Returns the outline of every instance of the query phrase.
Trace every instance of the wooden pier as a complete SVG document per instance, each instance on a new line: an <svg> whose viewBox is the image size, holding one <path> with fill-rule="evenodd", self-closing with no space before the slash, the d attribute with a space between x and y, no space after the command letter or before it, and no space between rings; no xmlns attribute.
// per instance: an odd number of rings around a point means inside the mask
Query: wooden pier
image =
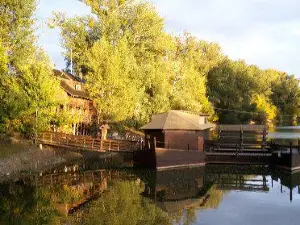
<svg viewBox="0 0 300 225"><path fill-rule="evenodd" d="M206 152L206 163L224 163L247 164L268 164L273 156L270 151L270 147L267 142L267 127L263 125L220 125L218 129L218 135L217 139L213 141L209 141L205 142L204 148Z"/></svg>
<svg viewBox="0 0 300 225"><path fill-rule="evenodd" d="M70 149L75 150L80 150L96 152L118 152L131 153L135 151L141 150L142 147L140 143L136 141L120 140L114 140L110 139L106 140L102 140L101 138L94 138L90 136L84 136L65 134L61 133L47 132L46 133L42 133L37 137L36 142L40 144Z"/></svg>
<svg viewBox="0 0 300 225"><path fill-rule="evenodd" d="M284 144L276 145L275 143L274 150L272 153L272 164L279 168L290 171L299 171L300 169L300 145L294 145L291 143L288 145L282 145Z"/></svg>

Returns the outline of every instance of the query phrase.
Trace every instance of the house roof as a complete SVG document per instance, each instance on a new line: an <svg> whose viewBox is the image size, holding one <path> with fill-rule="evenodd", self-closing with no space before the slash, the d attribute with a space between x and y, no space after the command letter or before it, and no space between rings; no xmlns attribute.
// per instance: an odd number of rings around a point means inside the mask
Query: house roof
<svg viewBox="0 0 300 225"><path fill-rule="evenodd" d="M54 72L55 76L66 79L70 79L74 81L80 82L81 83L85 83L85 80L80 78L81 77L79 77L67 72L55 69L54 68Z"/></svg>
<svg viewBox="0 0 300 225"><path fill-rule="evenodd" d="M197 115L182 111L176 110L172 110L167 112L159 114L153 115L152 118L151 122L145 125L140 129L145 130L197 130L204 130L209 129L214 127L216 125L209 123L203 123L201 119L202 116Z"/></svg>
<svg viewBox="0 0 300 225"><path fill-rule="evenodd" d="M90 99L88 94L87 91L83 90L76 90L68 84L65 80L71 80L84 84L85 81L69 73L67 73L63 71L57 70L55 69L53 74L59 78L63 78L61 79L60 80L60 84L63 89L71 96L77 98L79 98Z"/></svg>
<svg viewBox="0 0 300 225"><path fill-rule="evenodd" d="M65 81L61 80L60 84L63 89L71 96L77 98L79 98L90 99L88 93L86 91L82 90L76 90L69 86Z"/></svg>

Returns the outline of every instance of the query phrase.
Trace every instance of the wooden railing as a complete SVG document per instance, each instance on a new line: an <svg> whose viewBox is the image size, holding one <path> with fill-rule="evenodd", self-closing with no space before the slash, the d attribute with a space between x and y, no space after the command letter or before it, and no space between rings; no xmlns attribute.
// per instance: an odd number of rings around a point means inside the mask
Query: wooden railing
<svg viewBox="0 0 300 225"><path fill-rule="evenodd" d="M261 125L220 125L218 129L219 131L217 140L213 141L206 141L205 146L205 150L232 152L256 152L263 151L268 152L267 134L268 134L267 130L267 126Z"/></svg>
<svg viewBox="0 0 300 225"><path fill-rule="evenodd" d="M101 140L101 138L93 138L90 136L84 136L65 134L61 133L45 132L47 133L42 133L36 138L37 143L45 144L54 146L70 148L75 149L85 150L98 151L116 151L131 152L136 151L141 149L140 143L135 141L121 140L115 140L111 139L105 140Z"/></svg>

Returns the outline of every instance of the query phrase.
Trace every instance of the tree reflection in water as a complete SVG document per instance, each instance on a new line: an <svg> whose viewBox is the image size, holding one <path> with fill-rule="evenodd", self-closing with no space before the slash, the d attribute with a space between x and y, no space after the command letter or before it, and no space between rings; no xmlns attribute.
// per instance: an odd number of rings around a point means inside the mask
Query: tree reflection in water
<svg viewBox="0 0 300 225"><path fill-rule="evenodd" d="M140 182L134 181L116 181L111 184L109 191L104 193L99 199L93 202L71 219L73 223L91 225L95 225L99 224L104 225L145 225L143 224L155 225L159 224L163 225L173 224L167 214L153 204L152 205L148 199L142 197L140 194L143 189L141 186Z"/></svg>
<svg viewBox="0 0 300 225"><path fill-rule="evenodd" d="M63 172L58 170L46 174L30 176L23 178L19 181L0 185L0 224L26 225L37 224L53 224L114 225L134 225L175 224L186 225L195 224L198 219L199 211L210 209L217 209L227 192L232 190L262 192L269 192L270 186L266 177L269 171L240 170L234 167L208 167L185 170L159 171L161 172L134 170L95 170ZM271 178L282 180L282 184L292 188L300 184L299 173L292 176L273 173Z"/></svg>
<svg viewBox="0 0 300 225"><path fill-rule="evenodd" d="M0 186L0 224L26 225L37 224L60 224L59 217L59 211L55 207L51 198L51 193L45 188L37 190L32 186L25 185L21 182L10 184L4 184Z"/></svg>
<svg viewBox="0 0 300 225"><path fill-rule="evenodd" d="M33 176L14 183L4 184L0 184L0 224L26 225L39 224L103 224L160 224L172 224L170 219L167 214L150 202L150 200L145 198L140 195L143 189L143 183L136 177L129 173L124 173L117 171L100 171L90 172L84 173L62 174L46 174L42 176ZM76 206L78 210L72 215L69 214ZM82 207L83 203L87 203Z"/></svg>

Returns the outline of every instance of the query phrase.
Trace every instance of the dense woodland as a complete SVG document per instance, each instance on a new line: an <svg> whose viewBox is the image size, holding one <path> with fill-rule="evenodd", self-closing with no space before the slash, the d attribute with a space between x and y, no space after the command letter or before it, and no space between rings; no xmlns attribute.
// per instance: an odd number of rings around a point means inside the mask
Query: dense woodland
<svg viewBox="0 0 300 225"><path fill-rule="evenodd" d="M164 26L164 20L153 6L145 1L123 0L84 0L83 2L91 7L92 15L71 18L57 11L49 21L49 26L60 28L66 63L66 70L70 70L71 50L72 54L74 74L84 76L90 96L96 103L100 118L127 124L137 128L149 120L152 114L166 111L170 109L177 109L210 114L210 120L220 123L237 124L249 122L275 124L295 124L299 111L300 98L298 80L292 75L272 69L263 70L254 65L249 65L243 60L233 61L224 54L218 44L199 39L187 33L177 36L166 33ZM35 32L38 25L34 17L37 4L37 0L25 0L19 1L1 0L0 8L0 133L9 133L17 131L27 134L46 129L51 120L59 124L70 123L70 118L66 115L58 114L53 109L66 101L61 98L59 83L53 74L51 61L37 43Z"/></svg>

